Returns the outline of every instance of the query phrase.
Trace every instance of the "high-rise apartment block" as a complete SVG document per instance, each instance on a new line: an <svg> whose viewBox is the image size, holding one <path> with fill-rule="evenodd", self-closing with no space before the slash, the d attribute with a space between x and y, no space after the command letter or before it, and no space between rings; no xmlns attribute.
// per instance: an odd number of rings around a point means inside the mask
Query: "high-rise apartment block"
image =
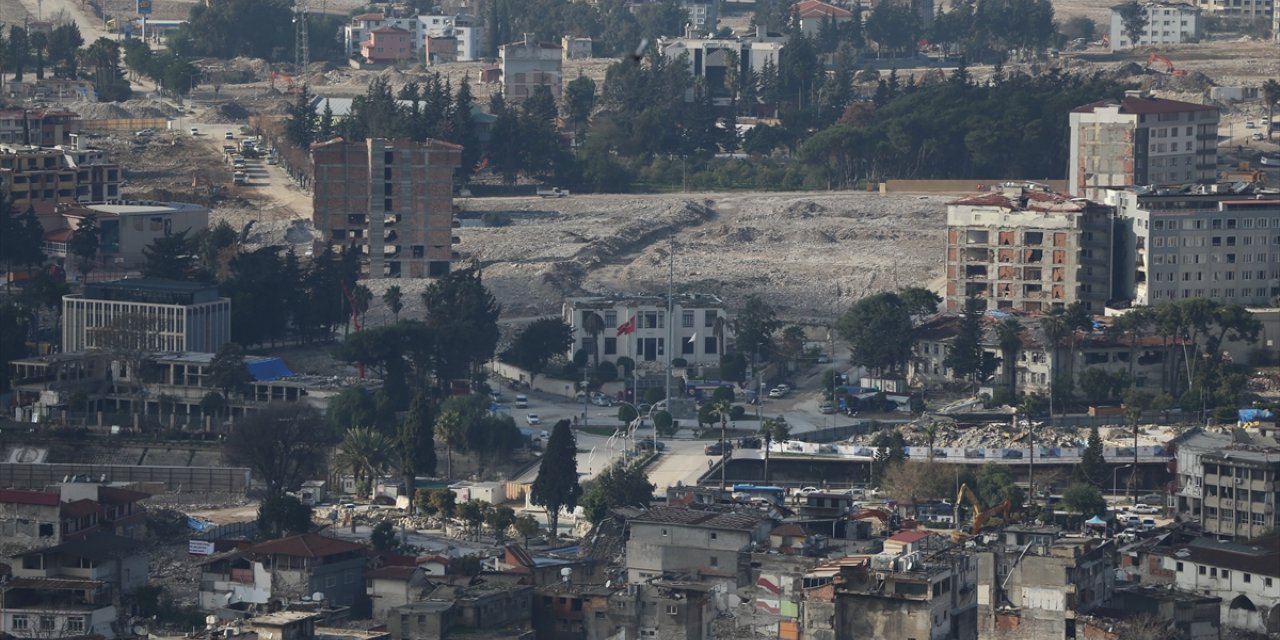
<svg viewBox="0 0 1280 640"><path fill-rule="evenodd" d="M1118 228L1115 261L1115 296L1137 305L1155 305L1183 299L1202 298L1221 303L1268 306L1280 299L1280 194L1259 192L1245 185L1218 190L1194 185L1176 189L1136 188L1114 191L1107 202L1116 206Z"/></svg>
<svg viewBox="0 0 1280 640"><path fill-rule="evenodd" d="M461 146L441 141L373 138L358 142L348 142L340 139L312 146L315 178L313 223L321 237L318 242L336 249L345 246L358 246L364 255L366 277L438 277L448 274L453 254L453 176L461 161Z"/></svg>
<svg viewBox="0 0 1280 640"><path fill-rule="evenodd" d="M1078 107L1070 113L1070 156L1068 189L1072 195L1100 199L1100 190L1133 186L1198 183L1211 183L1216 180L1218 127L1220 116L1218 107L1150 97L1141 92L1132 91L1120 100L1105 100Z"/></svg>
<svg viewBox="0 0 1280 640"><path fill-rule="evenodd" d="M1090 311L1101 313L1110 294L1112 226L1110 208L1084 199L1073 199L1036 184L1010 183L996 187L993 191L948 203L948 231L946 305L949 311L963 311L967 297L977 300L980 308L1036 313L1079 301Z"/></svg>

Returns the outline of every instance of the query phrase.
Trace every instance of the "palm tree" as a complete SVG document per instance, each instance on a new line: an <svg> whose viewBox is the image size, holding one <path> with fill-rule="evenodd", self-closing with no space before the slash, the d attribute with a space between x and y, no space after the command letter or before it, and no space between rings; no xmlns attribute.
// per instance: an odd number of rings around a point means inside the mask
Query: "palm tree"
<svg viewBox="0 0 1280 640"><path fill-rule="evenodd" d="M1273 123L1275 115L1274 107L1280 100L1280 82L1273 78L1266 81L1262 86L1262 90L1267 103L1268 113L1267 133L1268 139L1272 139L1272 133L1274 130Z"/></svg>
<svg viewBox="0 0 1280 640"><path fill-rule="evenodd" d="M435 424L435 436L438 441L443 443L447 446L446 469L446 477L453 479L451 462L452 452L455 447L460 447L465 444L466 428L461 415L456 411L449 410L441 413L437 418Z"/></svg>
<svg viewBox="0 0 1280 640"><path fill-rule="evenodd" d="M390 438L379 432L367 427L356 427L348 430L344 435L337 458L337 466L350 472L359 487L362 480L368 479L371 483L373 479L383 475L389 467L392 457L393 444Z"/></svg>
<svg viewBox="0 0 1280 640"><path fill-rule="evenodd" d="M939 426L936 422L930 421L926 427L925 431L925 435L928 447L928 460L930 464L934 461L934 445L936 441L939 430Z"/></svg>
<svg viewBox="0 0 1280 640"><path fill-rule="evenodd" d="M373 294L370 289L363 285L356 285L352 292L352 296L354 304L354 313L358 314L361 326L364 324L365 315L373 298Z"/></svg>
<svg viewBox="0 0 1280 640"><path fill-rule="evenodd" d="M724 352L725 332L727 325L724 315L717 315L713 323L712 332L717 341L717 357L723 356Z"/></svg>
<svg viewBox="0 0 1280 640"><path fill-rule="evenodd" d="M582 322L582 329L591 337L593 346L593 366L598 369L600 348L599 341L599 337L603 332L605 328L605 324L603 318L597 313L593 311L584 315Z"/></svg>
<svg viewBox="0 0 1280 640"><path fill-rule="evenodd" d="M1009 389L1010 399L1016 395L1017 370L1016 363L1018 354L1022 347L1021 324L1016 318L1007 317L997 325L997 335L1002 357L1002 364Z"/></svg>
<svg viewBox="0 0 1280 640"><path fill-rule="evenodd" d="M397 324L399 319L399 314L403 308L402 289L397 285L393 285L386 290L382 297L383 301L392 312Z"/></svg>

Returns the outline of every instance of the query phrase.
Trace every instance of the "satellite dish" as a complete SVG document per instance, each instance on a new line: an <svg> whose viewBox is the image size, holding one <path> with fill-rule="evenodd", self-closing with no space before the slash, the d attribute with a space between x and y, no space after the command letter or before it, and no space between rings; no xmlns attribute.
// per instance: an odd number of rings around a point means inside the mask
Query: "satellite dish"
<svg viewBox="0 0 1280 640"><path fill-rule="evenodd" d="M134 625L131 630L135 636L143 637L148 635L148 631L146 627L142 625Z"/></svg>

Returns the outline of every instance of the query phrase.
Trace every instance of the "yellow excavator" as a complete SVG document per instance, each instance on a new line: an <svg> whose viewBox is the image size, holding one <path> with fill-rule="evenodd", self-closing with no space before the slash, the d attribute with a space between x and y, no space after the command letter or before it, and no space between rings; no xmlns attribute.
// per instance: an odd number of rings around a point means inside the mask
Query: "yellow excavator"
<svg viewBox="0 0 1280 640"><path fill-rule="evenodd" d="M954 514L956 529L951 535L952 541L958 543L975 536L987 525L998 525L1009 520L1012 507L1010 500L1006 500L990 509L983 510L981 504L976 495L966 484L962 484L956 497ZM963 500L967 500L973 508L973 520L969 531L960 530L959 505Z"/></svg>

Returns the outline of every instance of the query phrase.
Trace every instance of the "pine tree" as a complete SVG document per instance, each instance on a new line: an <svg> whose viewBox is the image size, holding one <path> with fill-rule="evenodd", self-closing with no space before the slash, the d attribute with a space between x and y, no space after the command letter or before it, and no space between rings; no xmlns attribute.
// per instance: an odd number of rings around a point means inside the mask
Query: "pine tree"
<svg viewBox="0 0 1280 640"><path fill-rule="evenodd" d="M399 447L399 466L403 476L408 495L415 495L415 479L418 474L434 476L436 472L437 460L435 449L432 408L428 394L424 391L419 391L414 397L397 436Z"/></svg>
<svg viewBox="0 0 1280 640"><path fill-rule="evenodd" d="M1097 426L1091 428L1086 447L1080 464L1076 466L1073 472L1074 479L1078 482L1086 483L1096 486L1101 486L1105 481L1106 468L1103 453L1103 445Z"/></svg>
<svg viewBox="0 0 1280 640"><path fill-rule="evenodd" d="M531 503L546 507L550 533L558 537L557 528L561 509L574 510L582 493L582 488L579 483L576 460L577 450L576 439L572 431L568 420L560 420L554 427L547 444L545 453L541 461L538 474L531 487Z"/></svg>

